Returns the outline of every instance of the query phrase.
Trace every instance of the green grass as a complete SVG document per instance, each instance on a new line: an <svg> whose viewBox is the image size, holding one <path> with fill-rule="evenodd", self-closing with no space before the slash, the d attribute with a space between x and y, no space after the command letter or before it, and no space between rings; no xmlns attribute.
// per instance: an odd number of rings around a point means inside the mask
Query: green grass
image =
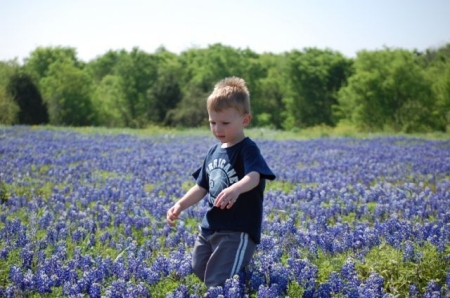
<svg viewBox="0 0 450 298"><path fill-rule="evenodd" d="M447 268L450 268L450 261L445 256L450 253L450 247L447 247L446 252L442 253L437 252L436 247L427 242L422 246L415 246L415 250L416 254L421 255L421 260L416 263L409 261L403 262L403 252L385 243L382 244L378 247L373 248L366 256L364 262L360 262L356 264L358 275L364 279L368 277L370 273L374 271L380 274L384 279L385 290L389 293L402 296L409 291L409 286L415 283L421 291L425 291L426 286L429 281L434 280L444 284L447 272Z"/></svg>
<svg viewBox="0 0 450 298"><path fill-rule="evenodd" d="M251 127L246 130L246 135L252 138L257 139L284 140L292 139L297 140L320 138L340 138L344 137L357 138L370 138L388 136L400 136L414 138L450 140L450 132L413 133L409 134L403 133L381 132L363 132L359 131L354 127L350 125L339 125L335 127L331 127L323 125L320 125L308 128L288 130L279 130L261 127ZM39 130L72 131L85 134L131 134L144 137L157 135L178 136L212 136L208 126L195 128L171 127L151 126L142 129L122 128L117 128L95 127L90 126L82 127L60 127L48 125L41 125L37 126L30 126L34 129ZM2 129L9 126L0 125L0 137L2 134Z"/></svg>

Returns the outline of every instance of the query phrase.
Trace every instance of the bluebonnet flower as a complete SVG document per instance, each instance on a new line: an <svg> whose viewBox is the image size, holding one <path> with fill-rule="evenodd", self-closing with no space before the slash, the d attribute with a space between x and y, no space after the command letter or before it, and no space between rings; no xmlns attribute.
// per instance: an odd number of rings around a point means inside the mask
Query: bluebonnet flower
<svg viewBox="0 0 450 298"><path fill-rule="evenodd" d="M252 266L250 270L250 265L248 274L250 282L250 285L252 289L256 290L262 285L266 285L266 277L262 270L258 268L256 268Z"/></svg>
<svg viewBox="0 0 450 298"><path fill-rule="evenodd" d="M269 281L270 279L270 285L275 284L277 284L281 294L281 292L286 292L289 282L289 270L280 264L277 263L272 266L270 272L270 276Z"/></svg>
<svg viewBox="0 0 450 298"><path fill-rule="evenodd" d="M34 276L34 283L37 290L39 294L51 293L53 284L51 278L45 273L41 271Z"/></svg>
<svg viewBox="0 0 450 298"><path fill-rule="evenodd" d="M51 213L47 210L46 210L43 215L39 218L39 225L41 229L47 229L50 225L52 222L54 218L52 213Z"/></svg>
<svg viewBox="0 0 450 298"><path fill-rule="evenodd" d="M418 287L414 284L413 284L409 286L409 297L412 298L418 298L419 296L419 292Z"/></svg>
<svg viewBox="0 0 450 298"><path fill-rule="evenodd" d="M79 288L78 284L69 284L70 288L69 289L69 296L73 297L77 297L79 293L80 294L81 294L81 290Z"/></svg>
<svg viewBox="0 0 450 298"><path fill-rule="evenodd" d="M332 296L332 286L328 283L323 283L318 286L318 288L316 294L318 298L331 298Z"/></svg>
<svg viewBox="0 0 450 298"><path fill-rule="evenodd" d="M450 269L447 270L446 281L446 285L448 290L450 291Z"/></svg>
<svg viewBox="0 0 450 298"><path fill-rule="evenodd" d="M89 297L92 298L100 298L101 296L101 285L98 283L92 283L89 289Z"/></svg>
<svg viewBox="0 0 450 298"><path fill-rule="evenodd" d="M62 289L62 293L64 296L68 296L70 295L70 291L72 284L70 282L66 281L63 284Z"/></svg>
<svg viewBox="0 0 450 298"><path fill-rule="evenodd" d="M10 246L6 246L0 250L0 259L5 259L7 258L9 253L11 249Z"/></svg>
<svg viewBox="0 0 450 298"><path fill-rule="evenodd" d="M130 275L127 268L126 267L123 258L120 258L120 259L114 262L113 264L112 271L115 276L124 280L128 280L130 276Z"/></svg>
<svg viewBox="0 0 450 298"><path fill-rule="evenodd" d="M96 239L95 234L90 234L88 242L86 247L88 248L93 247L96 245Z"/></svg>
<svg viewBox="0 0 450 298"><path fill-rule="evenodd" d="M97 270L99 275L102 279L104 278L108 278L112 276L113 268L114 265L112 260L108 257L106 258L102 258L102 259L97 261L98 266Z"/></svg>
<svg viewBox="0 0 450 298"><path fill-rule="evenodd" d="M148 298L151 297L150 293L148 289L144 283L143 282L139 282L135 287L134 289L135 295L134 297L144 298Z"/></svg>
<svg viewBox="0 0 450 298"><path fill-rule="evenodd" d="M136 295L138 287L128 281L153 285L175 272L181 276L190 273L189 254L176 247L183 242L187 252L194 243L196 230L181 224L175 232L159 222L174 198L182 196L182 186L186 178L181 175L196 167L199 147L214 140L202 138L147 138L143 140L128 135L88 136L71 132L35 130L25 127L7 127L2 130L5 136L0 143L1 180L23 188L29 185L25 178L54 185L51 196L44 199L38 195L29 197L12 193L12 198L0 206L0 257L7 261L13 250L24 251L15 265L22 271L16 277L18 284L9 279L0 296L9 291L10 295L21 296L24 289L38 295L35 281L44 273L53 287L62 286L63 295L77 297L88 295L94 283L101 283L104 297L112 295L113 269L124 268L125 294ZM302 141L260 142L281 181L300 186L289 192L269 190L265 199L263 239L260 247L263 257L256 256L246 280L251 291L257 292L262 284L266 290L284 287L286 269L288 282L297 281L305 288L305 297L318 296L326 290L326 284L316 285L318 269L307 260L283 262L281 255L295 260L316 255L316 247L329 254L342 253L361 259L373 247L384 241L404 251L405 260L420 262L424 256L410 249L429 241L441 253L449 243L450 195L448 141L434 141L399 138L380 138L368 140L353 140L346 138L334 140L326 139ZM333 294L345 296L360 295L365 289L370 296L374 290L368 287L369 279L361 282L348 268L341 274L331 274L327 282L331 287ZM112 260L88 256L76 249L71 259L64 242L71 240L86 249L97 241L111 249L126 250L121 265L114 266ZM200 203L184 213L185 218L201 218L207 208ZM131 237L137 233L146 237L141 247L133 249ZM36 273L21 266L28 252L33 252L32 267ZM24 210L29 216L27 225L11 217ZM37 227L48 233L44 239L33 239L42 231L35 231ZM167 158L172 153L179 152L179 143L184 146L184 154ZM162 248L171 250L168 254L155 262ZM448 279L439 292L445 296L449 287ZM357 216L354 222L346 222L345 217L351 215ZM98 171L113 173L106 180ZM145 184L155 186L150 190L144 190ZM22 146L28 150L16 150ZM164 236L168 241L159 241Z"/></svg>
<svg viewBox="0 0 450 298"><path fill-rule="evenodd" d="M384 286L384 278L380 275L375 272L372 272L362 285L360 287L360 294L364 297L371 298L382 297L385 295Z"/></svg>
<svg viewBox="0 0 450 298"><path fill-rule="evenodd" d="M126 282L122 279L114 280L105 292L106 297L112 298L116 298L125 297L126 289L127 291L127 286Z"/></svg>
<svg viewBox="0 0 450 298"><path fill-rule="evenodd" d="M441 297L440 290L441 292L441 287L436 282L432 280L427 283L426 290L423 296L423 298L439 298Z"/></svg>
<svg viewBox="0 0 450 298"><path fill-rule="evenodd" d="M290 258L287 262L290 269L291 280L292 279L298 282L298 284L306 288L315 283L317 276L317 267L309 262L307 259L294 259Z"/></svg>
<svg viewBox="0 0 450 298"><path fill-rule="evenodd" d="M280 297L280 295L277 284L274 284L270 286L262 285L260 286L257 293L257 297L266 298L275 298Z"/></svg>
<svg viewBox="0 0 450 298"><path fill-rule="evenodd" d="M17 289L13 286L7 286L5 291L5 297L8 298L14 298L19 296L20 298L21 291Z"/></svg>
<svg viewBox="0 0 450 298"><path fill-rule="evenodd" d="M31 269L34 256L34 251L31 245L27 245L21 250L20 255L22 259L22 265L24 268L28 268Z"/></svg>
<svg viewBox="0 0 450 298"><path fill-rule="evenodd" d="M234 278L228 279L226 280L224 285L223 288L225 297L230 298L239 298L243 297L243 288L241 284L239 275L236 275L232 277Z"/></svg>
<svg viewBox="0 0 450 298"><path fill-rule="evenodd" d="M83 270L88 270L94 264L94 260L91 255L81 255L78 262L78 267Z"/></svg>
<svg viewBox="0 0 450 298"><path fill-rule="evenodd" d="M9 278L12 283L16 285L19 289L24 290L24 286L23 281L24 278L22 270L18 267L13 265L13 266L10 267L9 274Z"/></svg>
<svg viewBox="0 0 450 298"><path fill-rule="evenodd" d="M106 244L106 242L111 240L112 238L112 236L109 231L107 231L103 233L99 238L100 242L104 245Z"/></svg>
<svg viewBox="0 0 450 298"><path fill-rule="evenodd" d="M19 247L24 247L29 241L28 236L27 238L26 228L22 228L18 233L17 241L16 243L16 247L21 248Z"/></svg>
<svg viewBox="0 0 450 298"><path fill-rule="evenodd" d="M22 284L23 288L23 290L28 290L33 289L35 288L34 281L34 276L33 272L29 269L28 269L23 276Z"/></svg>
<svg viewBox="0 0 450 298"><path fill-rule="evenodd" d="M58 241L58 233L54 227L50 227L47 231L46 240L47 244L53 245L54 244Z"/></svg>
<svg viewBox="0 0 450 298"><path fill-rule="evenodd" d="M86 230L82 227L78 227L78 229L77 230L73 232L72 237L72 241L76 243L81 243L85 238L87 234Z"/></svg>
<svg viewBox="0 0 450 298"><path fill-rule="evenodd" d="M218 287L211 287L209 288L204 296L204 297L208 298L223 297L224 293L223 288L220 286L216 286Z"/></svg>
<svg viewBox="0 0 450 298"><path fill-rule="evenodd" d="M140 266L137 271L136 273L136 277L144 281L149 285L151 285L155 284L160 281L161 277L159 273L160 272L155 271L148 267L144 266Z"/></svg>
<svg viewBox="0 0 450 298"><path fill-rule="evenodd" d="M412 241L409 240L404 243L403 256L403 261L406 262L417 262L415 252L414 245Z"/></svg>
<svg viewBox="0 0 450 298"><path fill-rule="evenodd" d="M341 279L338 273L334 272L331 272L328 281L329 286L330 284L331 290L334 294L337 294L341 292L343 288L344 283Z"/></svg>
<svg viewBox="0 0 450 298"><path fill-rule="evenodd" d="M167 276L169 273L170 264L169 260L165 257L161 255L154 260L154 261L151 266L151 270L152 270L159 273L159 274L163 276Z"/></svg>
<svg viewBox="0 0 450 298"><path fill-rule="evenodd" d="M124 227L124 235L129 237L132 236L132 226L128 224L125 224Z"/></svg>
<svg viewBox="0 0 450 298"><path fill-rule="evenodd" d="M166 295L166 298L184 298L189 297L189 291L187 287L188 286L183 285L179 285L173 292Z"/></svg>
<svg viewBox="0 0 450 298"><path fill-rule="evenodd" d="M66 243L62 241L58 242L55 248L55 250L54 255L56 259L63 261L67 259L68 255L67 250Z"/></svg>
<svg viewBox="0 0 450 298"><path fill-rule="evenodd" d="M357 274L354 261L352 259L348 258L345 264L342 266L341 271L342 278L354 286L358 286L360 285L360 281L357 275Z"/></svg>

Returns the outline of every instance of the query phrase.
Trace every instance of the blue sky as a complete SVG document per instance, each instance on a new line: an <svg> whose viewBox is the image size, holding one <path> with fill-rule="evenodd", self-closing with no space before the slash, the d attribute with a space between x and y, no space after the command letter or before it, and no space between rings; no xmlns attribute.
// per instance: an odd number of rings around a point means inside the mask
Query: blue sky
<svg viewBox="0 0 450 298"><path fill-rule="evenodd" d="M76 48L80 60L88 61L110 50L139 48L150 53L162 45L176 54L194 47L206 47L211 44L220 43L237 48L248 48L259 53L267 52L278 53L307 47L328 48L338 51L348 57L355 57L358 51L381 49L385 47L423 50L442 46L450 42L450 0L300 0L296 1L280 0L273 1L259 0L162 0L158 1L146 0L44 0L34 1L18 0L14 1L0 0L0 61L18 58L20 62L39 46L70 46Z"/></svg>

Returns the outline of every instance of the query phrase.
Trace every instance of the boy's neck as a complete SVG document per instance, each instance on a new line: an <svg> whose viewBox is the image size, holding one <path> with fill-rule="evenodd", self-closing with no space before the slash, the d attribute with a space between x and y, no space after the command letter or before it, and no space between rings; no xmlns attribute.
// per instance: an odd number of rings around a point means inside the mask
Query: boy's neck
<svg viewBox="0 0 450 298"><path fill-rule="evenodd" d="M221 148L228 148L233 146L239 143L245 139L247 137L243 134L241 134L243 135L238 138L232 143L223 143L221 144Z"/></svg>

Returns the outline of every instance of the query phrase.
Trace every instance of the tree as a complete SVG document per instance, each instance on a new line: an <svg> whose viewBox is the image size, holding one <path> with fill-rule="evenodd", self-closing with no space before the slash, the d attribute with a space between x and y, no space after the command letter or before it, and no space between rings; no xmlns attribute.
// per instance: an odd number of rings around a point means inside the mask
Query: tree
<svg viewBox="0 0 450 298"><path fill-rule="evenodd" d="M32 78L35 83L39 86L41 79L47 76L51 65L56 62L68 60L78 68L82 68L82 63L77 59L76 54L76 49L71 47L59 47L38 47L32 52L31 52L29 57L25 59L24 69Z"/></svg>
<svg viewBox="0 0 450 298"><path fill-rule="evenodd" d="M134 47L130 53L123 51L120 53L120 57L116 65L115 74L121 77L123 83L122 86L122 90L125 100L126 115L130 116L124 120L127 127L140 128L145 127L149 121L149 116L152 112L153 107L147 97L147 90L157 81L157 60L155 56L144 52Z"/></svg>
<svg viewBox="0 0 450 298"><path fill-rule="evenodd" d="M93 110L91 100L91 79L87 72L76 67L76 66L71 60L60 60L51 64L47 72L45 77L41 79L42 92L44 96L44 100L48 107L50 124L55 125L65 125L78 126L91 125L93 118Z"/></svg>
<svg viewBox="0 0 450 298"><path fill-rule="evenodd" d="M19 66L16 60L6 62L0 61L0 119L0 123L5 124L13 124L17 123L18 118L18 114L20 109L10 92L9 87L10 79L14 76Z"/></svg>
<svg viewBox="0 0 450 298"><path fill-rule="evenodd" d="M260 57L260 61L264 71L265 76L259 79L259 85L260 93L257 107L253 109L255 113L256 121L256 125L261 126L266 126L281 129L283 125L286 108L285 105L285 99L287 92L288 79L286 75L286 54L277 55L268 53L270 54L262 54Z"/></svg>
<svg viewBox="0 0 450 298"><path fill-rule="evenodd" d="M287 110L287 118L283 126L288 129L295 127L308 127L323 124L333 126L337 123L333 116L333 106L337 104L337 92L345 83L351 71L351 60L346 58L340 53L329 50L321 50L314 48L307 48L303 52L293 51L288 54L288 73L290 81L289 94L285 98L285 102Z"/></svg>
<svg viewBox="0 0 450 298"><path fill-rule="evenodd" d="M181 54L179 59L182 71L181 80L181 89L183 97L175 109L171 110L168 121L177 125L182 125L194 122L199 126L202 121L193 121L188 119L195 117L199 114L189 107L194 106L206 110L206 98L212 91L217 82L225 77L236 76L243 78L246 82L248 87L251 92L252 104L252 109L258 113L262 110L259 101L261 99L259 91L259 79L264 76L263 69L259 63L257 54L247 49L241 50L219 44L214 44L205 49L191 49ZM188 113L192 113L191 117Z"/></svg>
<svg viewBox="0 0 450 298"><path fill-rule="evenodd" d="M437 123L438 128L443 131L448 131L450 128L450 60L447 62L442 62L435 65L427 70L429 76L432 83L432 87L435 100L435 108L433 111L433 115Z"/></svg>
<svg viewBox="0 0 450 298"><path fill-rule="evenodd" d="M45 124L49 122L49 119L46 105L44 103L38 88L34 83L30 75L21 70L19 70L11 77L8 86L9 95L11 94L18 106L20 110L18 114L18 123L30 125L35 124Z"/></svg>
<svg viewBox="0 0 450 298"><path fill-rule="evenodd" d="M116 75L105 75L100 83L95 85L92 99L93 108L95 116L95 124L100 126L113 127L126 127L126 119L132 119L126 106L125 97L123 93L123 81L121 77Z"/></svg>
<svg viewBox="0 0 450 298"><path fill-rule="evenodd" d="M339 111L342 116L350 120L363 130L382 130L388 127L396 131L412 132L417 131L425 131L433 129L437 126L433 122L432 113L434 105L430 82L427 78L424 70L417 61L417 57L410 51L399 49L386 49L378 51L362 51L358 53L354 64L355 74L349 78L348 85L340 90L338 95L339 105Z"/></svg>
<svg viewBox="0 0 450 298"><path fill-rule="evenodd" d="M180 83L181 74L182 70L178 58L175 54L169 52L163 48L159 48L155 55L157 59L157 79L147 91L147 100L149 101L149 105L152 107L149 113L149 120L156 124L167 124L168 119L166 119L168 111L175 108L182 98L182 93Z"/></svg>
<svg viewBox="0 0 450 298"><path fill-rule="evenodd" d="M126 51L117 51L109 50L104 54L89 62L86 66L87 70L96 84L100 83L106 76L111 75L119 75L117 70L117 66L122 56L127 55Z"/></svg>
<svg viewBox="0 0 450 298"><path fill-rule="evenodd" d="M176 108L169 110L165 119L165 123L170 126L193 127L206 126L208 122L208 116L206 108L206 99L209 94L205 92L198 87L194 86L191 86L192 89L186 90L185 96L182 101L179 102Z"/></svg>

